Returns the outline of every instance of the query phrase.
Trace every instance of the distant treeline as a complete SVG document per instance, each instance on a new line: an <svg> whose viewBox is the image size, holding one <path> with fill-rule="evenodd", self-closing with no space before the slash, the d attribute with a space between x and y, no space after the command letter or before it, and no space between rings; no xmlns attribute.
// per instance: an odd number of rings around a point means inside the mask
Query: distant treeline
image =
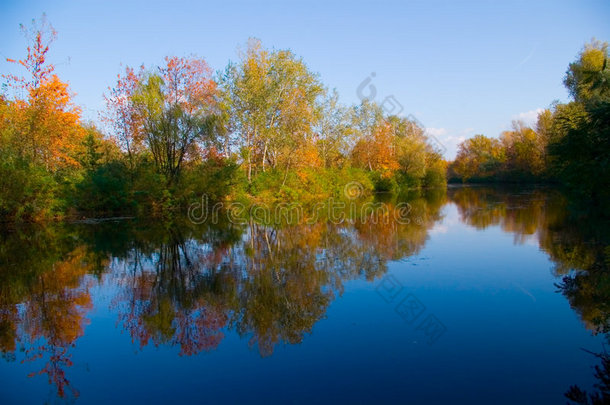
<svg viewBox="0 0 610 405"><path fill-rule="evenodd" d="M574 101L566 104L557 103L539 113L535 127L530 127L521 122L513 122L513 129L502 133L498 139L479 135L465 141L460 145L457 157L449 166L448 175L450 181L475 182L555 182L563 184L570 190L597 203L610 202L610 67L608 61L608 43L595 41L586 45L575 61L569 65L564 83Z"/></svg>

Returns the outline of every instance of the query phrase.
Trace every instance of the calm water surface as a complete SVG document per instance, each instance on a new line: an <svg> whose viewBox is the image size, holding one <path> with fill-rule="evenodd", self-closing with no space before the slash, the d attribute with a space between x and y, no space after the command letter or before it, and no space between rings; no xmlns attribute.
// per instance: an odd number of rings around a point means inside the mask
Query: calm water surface
<svg viewBox="0 0 610 405"><path fill-rule="evenodd" d="M447 192L408 196L410 221L363 215L337 225L328 221L292 226L264 226L253 221L243 224L142 223L133 221L48 226L1 232L0 246L0 403L39 403L43 402L114 403L383 403L554 404L567 402L564 394L573 386L595 393L595 369L607 340L609 304L608 269L610 253L607 222L573 209L557 191L536 189L518 191L484 188L449 188ZM384 202L391 213L400 201L391 198Z"/></svg>

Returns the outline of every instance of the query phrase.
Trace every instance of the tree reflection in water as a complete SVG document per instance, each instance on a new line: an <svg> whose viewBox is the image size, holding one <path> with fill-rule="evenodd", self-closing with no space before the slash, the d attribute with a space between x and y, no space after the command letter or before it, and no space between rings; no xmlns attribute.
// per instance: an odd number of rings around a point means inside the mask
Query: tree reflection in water
<svg viewBox="0 0 610 405"><path fill-rule="evenodd" d="M560 280L556 285L558 289L568 300L572 308L580 317L587 328L594 334L603 334L610 341L610 226L607 213L591 212L588 207L573 206L560 194L551 190L532 190L520 193L501 191L492 188L478 187L474 188L449 188L449 197L457 206L463 221L479 229L492 225L500 225L504 231L514 233L516 242L521 243L529 236L536 236L541 249L547 253L554 264L554 273ZM610 358L606 352L593 354L602 362L595 369L595 376L599 381L595 388L599 391L588 394L577 386L572 386L566 393L567 398L579 404L604 404L610 402Z"/></svg>
<svg viewBox="0 0 610 405"><path fill-rule="evenodd" d="M70 350L84 333L87 322L86 314L93 307L89 290L92 280L91 252L86 246L75 243L70 236L55 228L36 228L4 235L2 240L0 278L0 349L6 359L15 360L15 351L19 349L24 352L22 362L43 362L42 369L30 375L46 374L50 384L56 385L58 396L63 397L67 392L76 398L79 392L70 385L65 369L72 365Z"/></svg>
<svg viewBox="0 0 610 405"><path fill-rule="evenodd" d="M608 274L610 259L607 221L592 213L585 214L570 206L560 194L551 190L509 191L487 188L464 188L449 188L449 192L408 196L412 221L402 224L391 215L373 220L372 213L339 223L322 220L316 223L273 226L250 220L240 225L228 223L195 225L189 222L147 224L127 222L94 225L55 225L44 228L23 229L3 234L0 247L0 349L7 360L32 362L55 385L59 396L79 394L70 384L67 371L72 362L70 351L85 332L88 311L92 308L91 286L98 283L111 285L116 294L112 299L111 309L118 314L118 323L141 349L150 344L176 347L181 355L187 356L216 349L229 329L235 331L263 356L270 356L278 344L299 344L325 314L332 300L342 293L345 282L358 279L373 281L386 274L388 261L398 260L418 253L426 243L429 229L441 219L441 207L449 200L457 206L462 221L481 230L494 224L514 235L516 244L534 236L554 263L558 288L592 333L609 333L610 296ZM596 371L601 381L608 376L607 357L600 357L603 364ZM575 401L588 394L573 386L566 395ZM390 198L383 202L391 213L400 199Z"/></svg>
<svg viewBox="0 0 610 405"><path fill-rule="evenodd" d="M180 354L188 355L214 349L223 338L222 328L230 328L249 338L250 345L257 347L262 356L272 355L275 345L282 343L299 343L325 313L334 296L341 293L345 281L361 278L371 281L385 274L388 261L414 254L425 244L428 229L438 220L443 198L427 199L419 197L410 201L414 211L423 219L419 222L399 223L390 216L372 219L375 213L339 224L326 221L280 226L269 226L250 220L245 225L223 224L202 228L173 225L164 231L147 231L152 237L166 236L151 243L143 243L130 249L112 264L110 273L118 276L123 289L114 301L122 325L142 347L149 343L180 346ZM395 202L384 202L390 211L394 208Z"/></svg>

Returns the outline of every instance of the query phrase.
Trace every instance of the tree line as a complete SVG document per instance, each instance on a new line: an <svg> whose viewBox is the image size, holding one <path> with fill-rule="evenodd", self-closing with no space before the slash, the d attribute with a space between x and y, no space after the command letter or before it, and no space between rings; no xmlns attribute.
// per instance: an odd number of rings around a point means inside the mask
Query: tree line
<svg viewBox="0 0 610 405"><path fill-rule="evenodd" d="M563 82L573 99L568 103L555 103L538 114L536 124L532 127L518 121L513 122L512 129L501 134L499 139L478 135L461 143L455 160L450 164L448 174L450 180L468 182L479 181L556 182L561 183L576 194L590 198L594 202L610 201L610 72L607 43L594 40L585 46L574 62L569 65Z"/></svg>
<svg viewBox="0 0 610 405"><path fill-rule="evenodd" d="M366 100L359 105L347 106L340 103L337 91L329 90L298 56L289 50L265 49L259 40L250 39L236 62L230 62L225 69L214 72L202 57L166 57L162 66L126 68L104 95L107 107L101 114L101 127L84 122L67 84L59 78L47 59L50 46L56 38L56 32L43 15L42 20L22 29L28 41L27 54L22 60L10 60L25 70L25 76L3 75L5 85L0 100L0 218L5 221L27 221L79 215L96 216L126 214L165 215L205 194L216 199L313 201L322 197L339 196L347 183L357 181L365 192L384 191L445 185L446 164L441 155L428 141L424 128L404 118L386 115L380 106Z"/></svg>
<svg viewBox="0 0 610 405"><path fill-rule="evenodd" d="M166 57L161 67L126 67L104 96L106 104L98 126L84 121L67 83L59 79L47 55L57 33L44 17L21 28L28 42L26 56L19 60L8 59L26 72L21 76L6 73L0 99L0 221L13 222L84 216L148 215L167 216L205 194L215 200L314 202L323 198L342 196L346 183L359 182L364 193L444 186L447 178L453 181L559 181L575 191L601 201L608 201L609 179L608 166L610 82L607 44L595 41L587 45L568 69L564 82L574 100L566 104L556 103L539 114L535 128L518 121L497 139L478 135L461 143L456 159L449 164L429 141L424 128L406 118L386 114L379 104L366 100L357 105L343 105L336 90L329 90L305 62L290 50L266 49L259 40L249 39L236 60L215 73L202 57Z"/></svg>

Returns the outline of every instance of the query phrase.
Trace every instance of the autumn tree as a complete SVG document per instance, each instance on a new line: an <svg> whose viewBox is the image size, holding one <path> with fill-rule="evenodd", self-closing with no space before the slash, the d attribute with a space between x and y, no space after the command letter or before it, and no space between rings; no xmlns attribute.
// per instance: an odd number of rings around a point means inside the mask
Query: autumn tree
<svg viewBox="0 0 610 405"><path fill-rule="evenodd" d="M385 176L389 176L390 172L398 168L393 141L393 129L385 119L382 109L377 104L365 99L360 105L352 107L351 112L351 126L354 133L354 145L351 151L352 165L371 171L383 171Z"/></svg>
<svg viewBox="0 0 610 405"><path fill-rule="evenodd" d="M22 32L28 41L27 54L25 58L18 60L6 59L23 67L27 72L25 76L13 75L3 75L12 89L15 96L10 105L12 118L11 122L13 134L12 145L16 150L20 158L30 160L34 163L43 165L48 171L56 171L63 168L78 167L78 161L74 158L80 147L85 134L80 125L81 111L72 101L72 96L66 83L62 82L54 72L54 66L47 61L49 47L56 38L56 32L43 15L39 24L34 19L30 28L21 25Z"/></svg>
<svg viewBox="0 0 610 405"><path fill-rule="evenodd" d="M391 176L393 171L397 170L400 166L397 159L395 145L391 125L388 123L384 123L373 130L369 136L361 137L357 142L352 152L353 163L358 167L366 168L371 171L378 171L385 177Z"/></svg>
<svg viewBox="0 0 610 405"><path fill-rule="evenodd" d="M211 70L203 59L167 57L165 66L156 73L147 72L141 77L132 99L135 117L139 118L138 130L152 155L158 171L165 176L169 184L173 183L178 177L185 161L201 152L200 147L213 135L213 127L216 84L211 79Z"/></svg>
<svg viewBox="0 0 610 405"><path fill-rule="evenodd" d="M400 186L407 188L414 187L443 185L445 181L445 162L442 156L430 143L425 130L416 120L395 116L385 116L380 106L365 99L360 105L352 108L351 123L351 133L356 142L351 151L352 163L356 166L370 171L378 191L389 191Z"/></svg>
<svg viewBox="0 0 610 405"><path fill-rule="evenodd" d="M349 112L350 126L352 128L353 134L354 142L363 139L371 138L376 129L385 123L385 117L383 111L379 105L366 99L358 105L352 106Z"/></svg>
<svg viewBox="0 0 610 405"><path fill-rule="evenodd" d="M550 140L553 122L553 112L547 108L539 113L536 120L535 131L537 135L537 147L541 152L545 167L545 170L548 170L548 145Z"/></svg>
<svg viewBox="0 0 610 405"><path fill-rule="evenodd" d="M27 55L21 60L7 59L26 72L22 75L14 74L2 75L6 82L6 93L0 97L0 192L0 218L11 221L26 220L42 220L55 214L60 204L59 183L65 182L81 168L81 157L86 150L83 144L86 134L81 123L81 111L73 102L68 85L55 74L53 65L48 62L48 53L57 33L43 15L41 21L33 21L30 27L20 26L28 42Z"/></svg>
<svg viewBox="0 0 610 405"><path fill-rule="evenodd" d="M533 129L525 125L524 122L514 121L512 131L506 131L502 133L501 139L507 160L507 165L506 170L522 177L535 176L539 176L544 172L545 168L544 150L545 146L539 139L539 134Z"/></svg>
<svg viewBox="0 0 610 405"><path fill-rule="evenodd" d="M135 170L136 158L143 148L142 136L139 131L140 127L140 118L136 111L133 103L133 99L142 73L143 66L138 73L132 68L126 67L124 74L118 74L116 83L114 87L108 87L108 94L103 95L106 103L106 109L101 113L101 117L104 122L110 125L111 133L110 135L125 154L131 171Z"/></svg>
<svg viewBox="0 0 610 405"><path fill-rule="evenodd" d="M406 176L413 179L423 178L432 161L430 154L434 152L432 148L427 142L425 132L425 128L421 128L417 123L408 119L392 116L387 119L391 127L394 138L396 156L402 173Z"/></svg>
<svg viewBox="0 0 610 405"><path fill-rule="evenodd" d="M248 43L247 50L242 54L240 64L229 66L224 76L223 90L230 106L232 125L234 129L241 158L246 168L249 182L258 169L264 171L268 168L288 170L309 164L303 156L314 157L309 153L301 154L296 151L315 151L312 129L318 118L318 98L325 92L316 75L309 71L304 62L288 50L271 51L265 50L259 40L251 39Z"/></svg>
<svg viewBox="0 0 610 405"><path fill-rule="evenodd" d="M500 143L497 139L487 137L483 135L476 135L472 138L468 139L459 145L458 154L452 166L456 174L465 180L475 177L488 177L498 173L499 170L505 162L506 158L505 152Z"/></svg>
<svg viewBox="0 0 610 405"><path fill-rule="evenodd" d="M168 184L174 184L179 176L185 163L200 156L215 134L217 117L216 100L216 84L211 77L211 70L204 59L194 58L165 57L165 66L147 72L143 67L136 71L128 66L123 75L118 75L115 87L109 89L109 94L105 96L108 108L103 116L111 125L115 139L127 156L132 171L138 156L145 151L150 153L157 171L164 176Z"/></svg>
<svg viewBox="0 0 610 405"><path fill-rule="evenodd" d="M320 117L315 128L316 142L320 158L324 167L328 168L342 166L348 157L350 149L353 146L351 141L353 132L350 126L349 117L349 110L340 104L338 92L334 90L326 97L322 103Z"/></svg>

